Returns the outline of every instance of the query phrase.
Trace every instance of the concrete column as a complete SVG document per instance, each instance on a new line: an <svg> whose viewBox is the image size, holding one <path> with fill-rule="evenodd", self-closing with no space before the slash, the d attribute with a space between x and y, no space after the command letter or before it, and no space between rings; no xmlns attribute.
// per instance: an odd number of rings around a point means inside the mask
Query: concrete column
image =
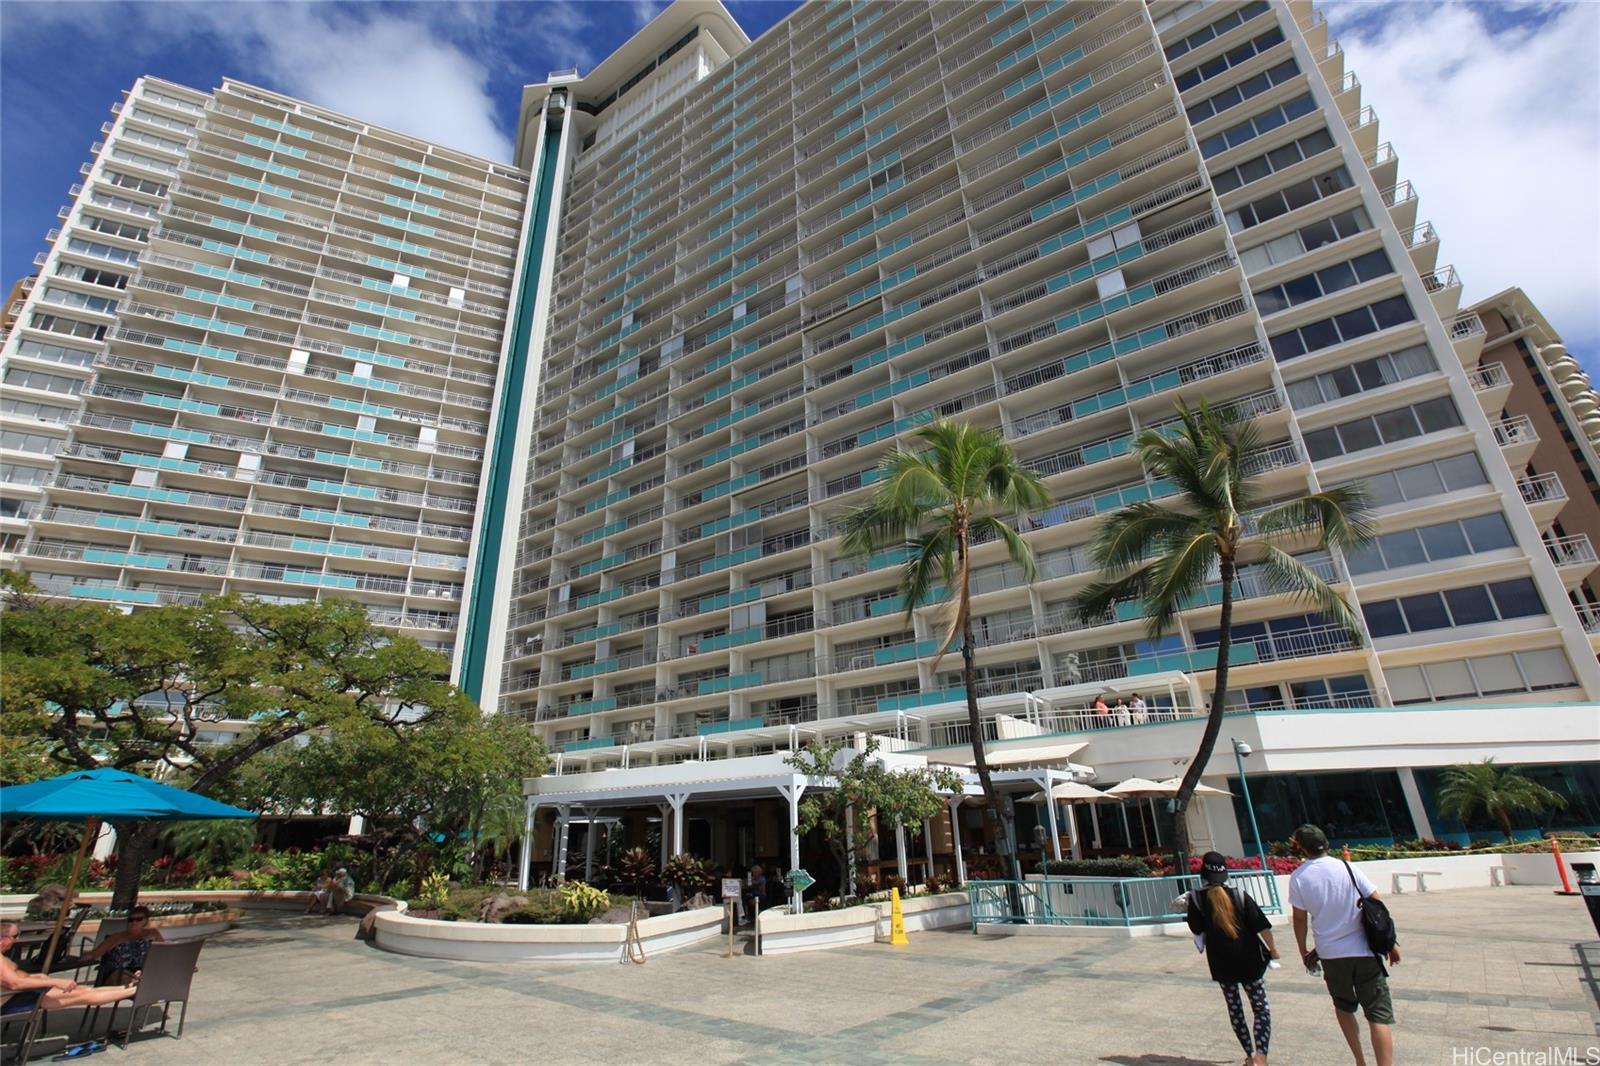
<svg viewBox="0 0 1600 1066"><path fill-rule="evenodd" d="M95 859L103 860L115 853L117 834L113 826L101 821L97 836L93 845L91 857Z"/></svg>
<svg viewBox="0 0 1600 1066"><path fill-rule="evenodd" d="M566 805L559 805L558 810L558 817L555 835L556 848L555 863L555 877L558 882L566 881L566 876L570 807Z"/></svg>
<svg viewBox="0 0 1600 1066"><path fill-rule="evenodd" d="M800 860L798 830L798 805L806 786L803 782L797 781L789 786L777 786L779 792L788 800L790 831L790 871L800 869ZM791 905L794 913L798 914L803 912L803 892L796 890L791 890Z"/></svg>
<svg viewBox="0 0 1600 1066"><path fill-rule="evenodd" d="M1044 796L1044 805L1047 816L1047 824L1049 832L1050 846L1052 858L1058 861L1062 858L1060 850L1059 833L1056 809L1056 802L1051 794L1054 782L1054 772L1047 770L1042 776Z"/></svg>
<svg viewBox="0 0 1600 1066"><path fill-rule="evenodd" d="M537 805L532 796L526 798L524 826L521 842L518 885L520 890L526 891L530 886L532 852L534 844L535 822Z"/></svg>
<svg viewBox="0 0 1600 1066"><path fill-rule="evenodd" d="M673 815L673 835L671 855L675 856L684 852L684 820L683 811L690 794L685 792L667 794L666 798L671 807Z"/></svg>
<svg viewBox="0 0 1600 1066"><path fill-rule="evenodd" d="M1434 834L1431 822L1421 796L1414 772L1411 767L1400 767L1398 771L1399 780L1408 810L1413 820L1418 838L1425 839L1433 838Z"/></svg>
<svg viewBox="0 0 1600 1066"><path fill-rule="evenodd" d="M930 879L935 876L934 851L932 840L931 820L923 820L923 835L925 855L927 866L927 875Z"/></svg>
<svg viewBox="0 0 1600 1066"><path fill-rule="evenodd" d="M664 869L669 858L670 837L671 829L669 819L671 811L671 804L662 803L657 805L661 817L660 834L660 869Z"/></svg>
<svg viewBox="0 0 1600 1066"><path fill-rule="evenodd" d="M855 814L853 805L847 805L845 813L845 843L847 860L846 867L846 883L844 891L846 895L854 895L856 890L856 882L854 832L854 820Z"/></svg>
<svg viewBox="0 0 1600 1066"><path fill-rule="evenodd" d="M953 845L957 878L958 883L964 884L967 879L961 840L960 820L958 814L958 809L964 798L963 793L957 793L948 800L948 812L951 822Z"/></svg>
<svg viewBox="0 0 1600 1066"><path fill-rule="evenodd" d="M585 827L585 844L584 879L585 883L592 883L594 875L594 869L596 838L596 826L593 812L585 808L584 815L586 820Z"/></svg>
<svg viewBox="0 0 1600 1066"><path fill-rule="evenodd" d="M903 823L897 818L894 827L895 832L897 867L898 875L903 883L909 883L906 841Z"/></svg>

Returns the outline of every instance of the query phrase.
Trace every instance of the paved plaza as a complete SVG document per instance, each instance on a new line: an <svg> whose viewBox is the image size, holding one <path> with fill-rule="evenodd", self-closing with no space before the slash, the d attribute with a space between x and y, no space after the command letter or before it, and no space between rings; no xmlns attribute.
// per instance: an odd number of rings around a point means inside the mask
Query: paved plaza
<svg viewBox="0 0 1600 1066"><path fill-rule="evenodd" d="M816 1063L1111 1063L1126 1066L1197 1066L1241 1061L1218 991L1188 938L976 937L964 930L915 934L909 947L870 946L790 956L722 958L720 946L650 959L645 965L477 965L389 955L353 939L355 922L262 913L206 945L184 1039L145 1038L96 1060L107 1064L477 1062L755 1064ZM1600 974L1600 947L1580 901L1536 888L1513 887L1392 897L1405 957L1394 978L1399 1064L1492 1062L1453 1054L1453 1049L1577 1049L1577 1063L1599 1043L1594 981ZM1268 979L1275 1021L1273 1062L1311 1065L1349 1062L1320 983L1289 964ZM1279 944L1292 956L1292 933L1284 927Z"/></svg>

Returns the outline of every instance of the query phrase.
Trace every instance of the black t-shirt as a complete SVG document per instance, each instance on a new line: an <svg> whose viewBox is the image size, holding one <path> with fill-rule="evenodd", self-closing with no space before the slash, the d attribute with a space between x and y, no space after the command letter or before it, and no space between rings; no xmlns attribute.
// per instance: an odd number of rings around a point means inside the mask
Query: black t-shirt
<svg viewBox="0 0 1600 1066"><path fill-rule="evenodd" d="M1188 927L1196 934L1205 933L1206 956L1213 979L1223 983L1251 982L1260 979L1267 967L1265 949L1258 934L1271 929L1271 924L1251 896L1237 889L1227 888L1234 905L1239 933L1238 937L1228 937L1214 922L1210 889L1191 894L1187 915Z"/></svg>

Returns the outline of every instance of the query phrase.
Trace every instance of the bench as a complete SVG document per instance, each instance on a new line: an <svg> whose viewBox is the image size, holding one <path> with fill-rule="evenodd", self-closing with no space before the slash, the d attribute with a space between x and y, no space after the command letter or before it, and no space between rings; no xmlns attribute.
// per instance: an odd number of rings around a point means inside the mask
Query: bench
<svg viewBox="0 0 1600 1066"><path fill-rule="evenodd" d="M1392 874L1393 893L1397 895L1403 894L1402 878L1415 878L1416 892L1427 892L1425 878L1430 876L1437 877L1443 874L1438 871L1411 871L1409 872L1397 872Z"/></svg>

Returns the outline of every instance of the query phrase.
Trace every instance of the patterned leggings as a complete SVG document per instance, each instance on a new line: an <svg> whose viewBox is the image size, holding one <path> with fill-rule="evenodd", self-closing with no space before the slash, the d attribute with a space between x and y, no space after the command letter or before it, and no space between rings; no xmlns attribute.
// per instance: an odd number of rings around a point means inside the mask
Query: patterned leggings
<svg viewBox="0 0 1600 1066"><path fill-rule="evenodd" d="M1230 1021L1237 1038L1247 1055L1255 1053L1267 1055L1271 1034L1271 1017L1264 980L1243 983L1243 987L1250 1003L1254 1018L1254 1046L1250 1027L1246 1023L1240 995L1240 983L1222 983L1221 988L1227 1005Z"/></svg>

